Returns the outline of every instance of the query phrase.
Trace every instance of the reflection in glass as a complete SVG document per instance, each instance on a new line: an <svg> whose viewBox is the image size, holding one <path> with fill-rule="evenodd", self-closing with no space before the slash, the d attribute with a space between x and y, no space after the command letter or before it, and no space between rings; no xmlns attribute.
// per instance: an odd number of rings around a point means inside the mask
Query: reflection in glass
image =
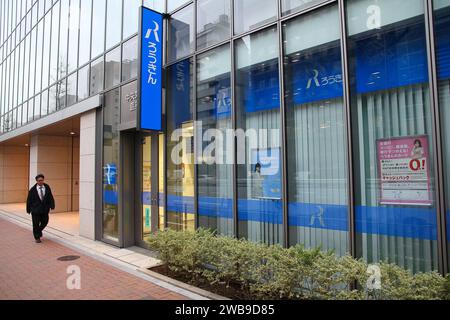
<svg viewBox="0 0 450 320"><path fill-rule="evenodd" d="M43 39L44 25L43 20L41 20L36 28L37 32L37 40L36 59L35 80L35 91L34 93L36 94L41 91L42 87L41 88L42 82L42 69L43 47Z"/></svg>
<svg viewBox="0 0 450 320"><path fill-rule="evenodd" d="M170 12L178 8L184 4L190 1L188 0L168 0L167 3L167 12Z"/></svg>
<svg viewBox="0 0 450 320"><path fill-rule="evenodd" d="M159 190L158 202L159 208L159 230L164 230L165 228L165 189L165 177L166 173L165 166L165 159L164 155L165 149L165 134L159 134L158 138L159 140L159 150L158 157L159 165L158 170L159 168L159 182L158 180Z"/></svg>
<svg viewBox="0 0 450 320"><path fill-rule="evenodd" d="M60 0L61 6L60 30L59 33L60 36L59 41L59 59L58 70L59 74L58 78L60 79L64 77L67 73L67 66L68 58L67 49L68 45L69 13L69 0Z"/></svg>
<svg viewBox="0 0 450 320"><path fill-rule="evenodd" d="M48 113L48 90L44 90L42 94L41 95L41 117L43 117L47 115Z"/></svg>
<svg viewBox="0 0 450 320"><path fill-rule="evenodd" d="M138 39L139 38L135 37L123 44L122 63L122 81L126 81L131 79L137 77L138 65Z"/></svg>
<svg viewBox="0 0 450 320"><path fill-rule="evenodd" d="M288 169L289 233L290 245L302 244L307 248L321 248L325 250L333 250L340 255L348 254L347 158L346 135L344 120L343 95L339 24L339 15L337 6L331 6L288 22L283 30L285 41L285 85Z"/></svg>
<svg viewBox="0 0 450 320"><path fill-rule="evenodd" d="M92 30L92 48L91 57L94 58L100 54L104 52L105 42L105 30L106 8L106 0L94 0L93 3L93 7Z"/></svg>
<svg viewBox="0 0 450 320"><path fill-rule="evenodd" d="M23 92L23 99L24 101L28 99L29 81L29 79L24 75L29 75L30 69L30 34L28 34L23 43L24 43L25 54L24 57L24 71ZM6 65L4 65L4 72L6 75L6 69ZM4 79L7 79L5 74ZM6 82L6 80L3 81Z"/></svg>
<svg viewBox="0 0 450 320"><path fill-rule="evenodd" d="M220 42L229 38L230 36L230 0L199 0L197 3L197 45L198 49L202 49Z"/></svg>
<svg viewBox="0 0 450 320"><path fill-rule="evenodd" d="M186 56L193 52L194 48L194 9L193 4L172 15L169 21L169 60L172 61L177 60Z"/></svg>
<svg viewBox="0 0 450 320"><path fill-rule="evenodd" d="M92 0L81 0L80 23L79 58L79 66L81 66L88 62L90 58L91 44L90 46L91 40L91 22L92 4Z"/></svg>
<svg viewBox="0 0 450 320"><path fill-rule="evenodd" d="M35 27L31 32L31 44L30 42L31 49L30 56L29 77L28 98L30 98L34 95L35 81L36 60L36 32L37 28Z"/></svg>
<svg viewBox="0 0 450 320"><path fill-rule="evenodd" d="M78 54L79 24L80 4L79 0L70 0L70 6L69 38L68 64L68 72L70 73L75 70L78 66Z"/></svg>
<svg viewBox="0 0 450 320"><path fill-rule="evenodd" d="M234 0L234 19L235 34L239 34L259 27L265 24L276 20L277 14L278 0Z"/></svg>
<svg viewBox="0 0 450 320"><path fill-rule="evenodd" d="M88 65L78 71L78 81L77 96L77 100L79 101L83 100L89 96L89 65Z"/></svg>
<svg viewBox="0 0 450 320"><path fill-rule="evenodd" d="M234 232L233 225L233 166L227 163L225 158L227 154L226 149L227 144L232 145L233 141L226 140L227 134L226 130L232 128L231 117L231 70L230 47L226 45L198 57L197 81L197 120L201 124L201 128L197 128L197 133L206 138L201 147L202 156L197 167L198 177L198 200L199 226L216 231L220 234L233 236ZM209 136L212 130L216 131L213 135Z"/></svg>
<svg viewBox="0 0 450 320"><path fill-rule="evenodd" d="M77 99L77 74L75 71L75 73L69 76L67 82L67 105L70 106L76 103Z"/></svg>
<svg viewBox="0 0 450 320"><path fill-rule="evenodd" d="M50 84L54 84L57 80L58 76L58 53L59 31L59 14L60 2L57 2L54 6L52 10L52 26L51 41L50 74Z"/></svg>
<svg viewBox="0 0 450 320"><path fill-rule="evenodd" d="M165 12L165 1L157 0L144 0L144 7L149 8L161 13Z"/></svg>
<svg viewBox="0 0 450 320"><path fill-rule="evenodd" d="M168 227L177 230L194 230L195 226L194 205L194 161L193 138L194 133L193 122L193 80L192 61L188 59L177 63L167 68L167 162L167 202Z"/></svg>
<svg viewBox="0 0 450 320"><path fill-rule="evenodd" d="M121 25L122 13L122 0L108 0L107 7L107 15L106 20L107 18L106 33L106 51L112 47L117 44L121 41L121 33L122 35L121 29L122 23Z"/></svg>
<svg viewBox="0 0 450 320"><path fill-rule="evenodd" d="M434 0L436 45L438 71L439 89L439 104L441 115L444 159L444 167L446 170L444 177L446 196L447 234L448 248L450 248L450 170L450 126L448 125L450 122L450 64L448 58L447 58L450 51L450 0ZM448 250L449 258L450 260L450 250Z"/></svg>
<svg viewBox="0 0 450 320"><path fill-rule="evenodd" d="M91 63L90 78L90 94L91 96L100 92L103 91L104 85L104 61L103 57L100 57L100 58L96 60Z"/></svg>
<svg viewBox="0 0 450 320"><path fill-rule="evenodd" d="M120 111L120 89L115 89L105 94L103 142L103 238L112 241L118 241L119 234L118 230L119 222L119 206L118 187L119 173L118 169L119 159L119 135L118 126L120 121L119 117Z"/></svg>
<svg viewBox="0 0 450 320"><path fill-rule="evenodd" d="M304 9L320 3L325 1L323 0L282 0L282 11L283 15L285 15Z"/></svg>
<svg viewBox="0 0 450 320"><path fill-rule="evenodd" d="M57 110L60 110L65 108L66 106L66 102L67 82L67 78L57 83Z"/></svg>
<svg viewBox="0 0 450 320"><path fill-rule="evenodd" d="M279 85L278 44L277 28L270 29L250 35L236 41L237 88L236 89L237 129L246 132L248 138L238 137L237 143L238 151L237 180L239 228L239 237L258 242L264 242L268 244L283 244L281 184L280 104Z"/></svg>
<svg viewBox="0 0 450 320"><path fill-rule="evenodd" d="M120 46L106 54L105 63L105 88L108 89L114 86L119 84L121 79L120 77L121 63L121 48Z"/></svg>
<svg viewBox="0 0 450 320"><path fill-rule="evenodd" d="M53 85L55 86L50 87L49 92L49 114L54 113L56 110L57 112L57 85Z"/></svg>
<svg viewBox="0 0 450 320"><path fill-rule="evenodd" d="M152 168L152 136L148 136L143 138L142 151L142 198L143 230L142 228L143 236L144 241L151 235L152 231L152 214L153 216L152 207Z"/></svg>
<svg viewBox="0 0 450 320"><path fill-rule="evenodd" d="M124 3L123 22L124 20L123 29L123 40L138 32L139 12L141 1L139 0L125 0Z"/></svg>
<svg viewBox="0 0 450 320"><path fill-rule="evenodd" d="M44 89L48 87L49 81L49 72L50 54L50 50L51 42L50 44L51 22L51 15L49 14L45 16L44 23L45 28L44 33L43 57L42 76L42 88Z"/></svg>
<svg viewBox="0 0 450 320"><path fill-rule="evenodd" d="M41 116L40 111L41 103L41 98L40 94L39 94L34 97L34 109L33 120L36 120L40 118Z"/></svg>
<svg viewBox="0 0 450 320"><path fill-rule="evenodd" d="M370 262L385 261L398 264L414 272L437 270L437 223L434 182L432 127L429 93L426 36L424 18L424 1L419 0L403 1L398 0L380 1L373 8L373 2L349 0L347 4L352 114L353 140L355 167L357 255ZM370 6L375 16L368 22L366 18Z"/></svg>

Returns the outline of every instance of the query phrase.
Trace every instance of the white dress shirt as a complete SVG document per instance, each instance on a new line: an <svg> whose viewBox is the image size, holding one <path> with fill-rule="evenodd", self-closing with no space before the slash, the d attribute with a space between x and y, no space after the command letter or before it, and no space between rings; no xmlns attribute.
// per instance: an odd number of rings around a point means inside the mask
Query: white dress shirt
<svg viewBox="0 0 450 320"><path fill-rule="evenodd" d="M44 185L43 186L39 186L38 184L37 188L39 197L41 200L42 201L45 196L46 192L46 189Z"/></svg>

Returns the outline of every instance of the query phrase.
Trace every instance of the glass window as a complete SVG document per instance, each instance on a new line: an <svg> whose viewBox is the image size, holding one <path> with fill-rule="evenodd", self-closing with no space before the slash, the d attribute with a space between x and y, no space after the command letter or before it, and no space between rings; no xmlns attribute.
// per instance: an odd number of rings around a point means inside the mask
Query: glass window
<svg viewBox="0 0 450 320"><path fill-rule="evenodd" d="M51 114L57 111L57 85L53 85L49 90L49 102L48 113Z"/></svg>
<svg viewBox="0 0 450 320"><path fill-rule="evenodd" d="M60 0L61 6L60 30L59 35L60 35L59 42L59 66L58 64L59 79L63 78L67 73L67 57L68 35L69 23L68 25L69 17L68 18L69 13L69 0Z"/></svg>
<svg viewBox="0 0 450 320"><path fill-rule="evenodd" d="M139 16L139 9L141 4L141 0L124 0L124 4L123 21L124 21L123 28L123 40L138 32Z"/></svg>
<svg viewBox="0 0 450 320"><path fill-rule="evenodd" d="M42 19L37 26L36 54L36 71L35 76L36 74L34 89L34 93L36 94L41 91L42 79L42 49L44 38L44 23Z"/></svg>
<svg viewBox="0 0 450 320"><path fill-rule="evenodd" d="M77 99L77 74L75 71L75 73L69 76L67 80L67 106L71 107L70 106L76 103Z"/></svg>
<svg viewBox="0 0 450 320"><path fill-rule="evenodd" d="M88 65L78 71L78 81L77 96L77 100L79 101L83 100L89 96L89 65Z"/></svg>
<svg viewBox="0 0 450 320"><path fill-rule="evenodd" d="M107 50L117 44L121 41L122 27L122 0L108 0L107 5L107 11L106 42L106 48Z"/></svg>
<svg viewBox="0 0 450 320"><path fill-rule="evenodd" d="M122 81L126 81L131 79L137 77L138 65L138 39L139 38L135 37L123 44L122 65Z"/></svg>
<svg viewBox="0 0 450 320"><path fill-rule="evenodd" d="M90 78L90 95L93 95L103 91L104 87L104 61L103 57L102 57L91 63Z"/></svg>
<svg viewBox="0 0 450 320"><path fill-rule="evenodd" d="M450 0L434 0L436 45L438 71L439 91L439 102L441 118L444 160L444 167L446 171L444 174L446 200L447 230L448 252L450 260L450 171L450 140L450 126L448 125L450 122L450 62L447 57L450 52Z"/></svg>
<svg viewBox="0 0 450 320"><path fill-rule="evenodd" d="M230 0L199 0L197 3L197 46L199 50L227 39L230 37Z"/></svg>
<svg viewBox="0 0 450 320"><path fill-rule="evenodd" d="M165 12L165 1L157 0L144 0L144 6L146 7L162 13Z"/></svg>
<svg viewBox="0 0 450 320"><path fill-rule="evenodd" d="M191 58L177 63L167 68L167 154L167 207L168 227L177 230L194 230L195 226L194 205L194 161L193 138L194 134L193 119L193 68Z"/></svg>
<svg viewBox="0 0 450 320"><path fill-rule="evenodd" d="M118 241L119 233L119 198L118 194L119 166L119 135L118 126L120 121L119 117L120 111L120 89L115 89L105 94L104 115L103 146L103 237L108 240L114 241Z"/></svg>
<svg viewBox="0 0 450 320"><path fill-rule="evenodd" d="M81 0L80 23L79 58L79 65L81 66L88 62L90 58L90 53L91 47L90 49L91 37L91 20L92 4L92 0Z"/></svg>
<svg viewBox="0 0 450 320"><path fill-rule="evenodd" d="M45 19L44 26L45 24L44 34L44 40L43 55L42 76L42 88L44 89L48 87L49 81L49 74L50 52L50 48L51 42L50 44L51 22L51 18L50 14L45 15Z"/></svg>
<svg viewBox="0 0 450 320"><path fill-rule="evenodd" d="M325 1L327 0L282 0L282 11L283 15L285 15L307 8Z"/></svg>
<svg viewBox="0 0 450 320"><path fill-rule="evenodd" d="M78 66L78 50L79 28L80 4L80 0L70 0L70 9L69 40L68 63L68 72L70 73L75 70Z"/></svg>
<svg viewBox="0 0 450 320"><path fill-rule="evenodd" d="M236 41L236 97L237 129L241 131L237 133L237 179L239 230L239 237L258 242L264 242L268 244L283 244L283 235L281 170L280 117L279 72L278 57L278 37L276 28L271 28L245 37Z"/></svg>
<svg viewBox="0 0 450 320"><path fill-rule="evenodd" d="M27 116L28 108L28 102L25 102L22 106L22 125L23 125L27 124L28 120ZM0 124L1 126L1 122Z"/></svg>
<svg viewBox="0 0 450 320"><path fill-rule="evenodd" d="M28 107L28 111L27 116L28 114L27 122L29 123L33 121L34 117L34 98L32 98L29 100Z"/></svg>
<svg viewBox="0 0 450 320"><path fill-rule="evenodd" d="M36 65L36 32L37 28L34 28L31 32L31 41L30 45L31 47L30 60L29 79L30 79L29 83L29 87L28 98L31 98L34 94L35 75Z"/></svg>
<svg viewBox="0 0 450 320"><path fill-rule="evenodd" d="M41 116L43 117L47 115L48 113L48 90L44 90L42 94L41 95Z"/></svg>
<svg viewBox="0 0 450 320"><path fill-rule="evenodd" d="M66 101L67 83L67 79L64 79L57 84L57 110L60 110L65 108L66 106Z"/></svg>
<svg viewBox="0 0 450 320"><path fill-rule="evenodd" d="M356 244L357 254L369 262L385 261L402 266L414 272L437 270L437 222L434 183L432 124L430 105L426 36L424 18L424 0L402 1L398 0L362 1L348 0L347 5L349 55L353 136L356 206Z"/></svg>
<svg viewBox="0 0 450 320"><path fill-rule="evenodd" d="M24 57L24 71L23 92L23 100L27 100L28 99L29 87L29 80L31 75L30 72L30 60L31 62L30 55L30 34L28 34L24 41L24 50L25 48ZM6 67L4 63L4 74L6 71Z"/></svg>
<svg viewBox="0 0 450 320"><path fill-rule="evenodd" d="M167 3L167 12L171 12L180 7L186 3L190 1L191 0L168 0Z"/></svg>
<svg viewBox="0 0 450 320"><path fill-rule="evenodd" d="M106 54L105 65L105 88L108 89L114 86L119 84L121 79L120 75L121 63L121 48L120 46Z"/></svg>
<svg viewBox="0 0 450 320"><path fill-rule="evenodd" d="M93 7L92 30L92 53L91 57L94 58L100 54L104 52L105 42L105 30L106 0L94 0L93 3Z"/></svg>
<svg viewBox="0 0 450 320"><path fill-rule="evenodd" d="M278 0L234 0L234 4L235 34L239 34L259 27L265 24L276 20L278 9Z"/></svg>
<svg viewBox="0 0 450 320"><path fill-rule="evenodd" d="M287 22L283 28L285 61L285 85L288 170L289 233L290 245L302 244L307 248L321 248L325 250L333 250L340 255L348 254L348 233L347 152L343 97L339 18L338 7L333 5Z"/></svg>
<svg viewBox="0 0 450 320"><path fill-rule="evenodd" d="M169 21L169 60L173 61L184 57L192 53L194 49L194 21L193 23L194 15L194 9L193 5L191 5L174 14Z"/></svg>
<svg viewBox="0 0 450 320"><path fill-rule="evenodd" d="M199 127L196 132L202 137L201 156L198 160L197 170L198 174L198 202L199 226L204 228L213 229L222 235L234 236L233 211L233 173L232 158L225 159L227 155L226 148L233 145L233 140L227 140L227 129L232 129L231 114L231 70L230 47L226 45L199 56L197 74L197 119Z"/></svg>
<svg viewBox="0 0 450 320"><path fill-rule="evenodd" d="M52 28L51 41L50 74L50 84L56 83L58 76L58 52L59 30L59 22L60 12L59 6L60 2L57 2L54 6L52 10Z"/></svg>
<svg viewBox="0 0 450 320"><path fill-rule="evenodd" d="M34 107L33 120L36 120L40 118L41 116L41 108L40 110L41 104L41 97L39 93L38 95L34 97Z"/></svg>

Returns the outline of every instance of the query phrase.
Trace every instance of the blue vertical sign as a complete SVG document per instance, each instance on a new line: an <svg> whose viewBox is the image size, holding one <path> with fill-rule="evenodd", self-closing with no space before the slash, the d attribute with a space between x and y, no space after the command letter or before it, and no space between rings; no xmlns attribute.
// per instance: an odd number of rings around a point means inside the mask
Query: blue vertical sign
<svg viewBox="0 0 450 320"><path fill-rule="evenodd" d="M162 131L162 61L163 57L162 53L163 47L163 18L161 14L142 6L141 27L141 53L140 88L140 129L147 130Z"/></svg>

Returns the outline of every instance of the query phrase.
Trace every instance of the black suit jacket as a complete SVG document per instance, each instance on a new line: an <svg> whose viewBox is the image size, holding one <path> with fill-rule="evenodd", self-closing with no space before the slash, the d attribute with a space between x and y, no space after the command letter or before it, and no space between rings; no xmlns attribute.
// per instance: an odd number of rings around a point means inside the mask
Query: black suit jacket
<svg viewBox="0 0 450 320"><path fill-rule="evenodd" d="M50 210L55 210L55 203L54 198L52 194L51 188L46 184L44 184L45 188L45 195L43 201L41 201L38 193L37 184L29 190L26 207L27 213L42 215L49 214Z"/></svg>

